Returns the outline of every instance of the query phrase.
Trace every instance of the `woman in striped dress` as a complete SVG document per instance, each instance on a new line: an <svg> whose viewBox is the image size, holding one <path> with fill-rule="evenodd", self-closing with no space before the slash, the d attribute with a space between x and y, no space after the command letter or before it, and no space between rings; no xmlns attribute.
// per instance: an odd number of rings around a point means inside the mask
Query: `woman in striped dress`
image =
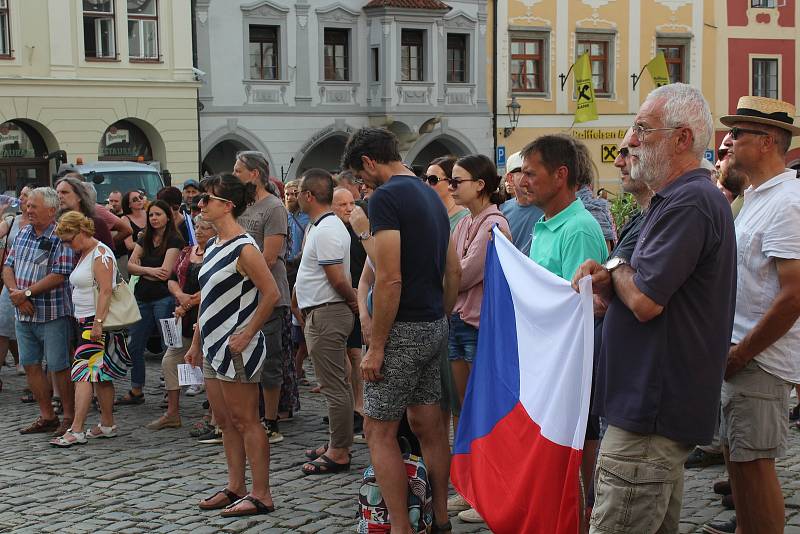
<svg viewBox="0 0 800 534"><path fill-rule="evenodd" d="M209 402L222 433L228 469L228 486L198 503L202 510L223 509L221 516L230 517L271 513L274 507L269 485L269 444L259 420L259 386L261 366L266 356L266 342L261 329L281 297L278 288L255 241L235 220L254 199L254 185L246 185L233 175L221 174L205 179L201 185L205 192L198 197L203 219L215 226L219 234L208 243L199 275L201 298L198 320L191 346L185 357L186 362L203 368ZM248 460L252 471L252 490L247 492L245 480L245 468Z"/></svg>

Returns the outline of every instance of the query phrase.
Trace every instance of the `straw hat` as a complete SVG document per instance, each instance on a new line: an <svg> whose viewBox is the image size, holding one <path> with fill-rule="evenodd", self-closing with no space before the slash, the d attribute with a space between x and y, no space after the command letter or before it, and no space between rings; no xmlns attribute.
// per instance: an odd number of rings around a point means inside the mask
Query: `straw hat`
<svg viewBox="0 0 800 534"><path fill-rule="evenodd" d="M793 125L796 112L795 106L786 102L770 98L751 96L743 96L738 100L736 115L720 116L720 122L728 127L737 122L749 122L770 125L789 131L793 136L800 135L800 127Z"/></svg>

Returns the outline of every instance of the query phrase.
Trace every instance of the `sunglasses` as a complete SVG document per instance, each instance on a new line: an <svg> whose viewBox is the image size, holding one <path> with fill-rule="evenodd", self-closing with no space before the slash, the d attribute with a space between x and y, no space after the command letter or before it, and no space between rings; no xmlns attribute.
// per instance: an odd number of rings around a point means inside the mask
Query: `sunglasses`
<svg viewBox="0 0 800 534"><path fill-rule="evenodd" d="M629 155L629 150L627 147L623 147L618 150L618 154L620 157L627 158Z"/></svg>
<svg viewBox="0 0 800 534"><path fill-rule="evenodd" d="M456 179L448 179L447 181L450 187L456 189L458 188L460 183L467 182L473 182L478 180L472 179L464 179L460 180Z"/></svg>
<svg viewBox="0 0 800 534"><path fill-rule="evenodd" d="M738 127L734 127L729 130L729 134L733 140L737 140L742 134L750 134L755 135L770 136L771 134L763 131Z"/></svg>
<svg viewBox="0 0 800 534"><path fill-rule="evenodd" d="M717 153L717 159L720 160L721 160L725 158L728 152L728 150L726 149L719 149Z"/></svg>
<svg viewBox="0 0 800 534"><path fill-rule="evenodd" d="M61 243L65 245L70 245L73 241L75 236L73 236L69 238L63 238L61 239Z"/></svg>
<svg viewBox="0 0 800 534"><path fill-rule="evenodd" d="M218 200L225 203L232 203L232 201L212 194L206 193L198 195L198 203L202 202L204 204L208 204L209 200L213 199Z"/></svg>
<svg viewBox="0 0 800 534"><path fill-rule="evenodd" d="M437 176L433 175L422 176L422 180L433 186L437 185L441 179Z"/></svg>

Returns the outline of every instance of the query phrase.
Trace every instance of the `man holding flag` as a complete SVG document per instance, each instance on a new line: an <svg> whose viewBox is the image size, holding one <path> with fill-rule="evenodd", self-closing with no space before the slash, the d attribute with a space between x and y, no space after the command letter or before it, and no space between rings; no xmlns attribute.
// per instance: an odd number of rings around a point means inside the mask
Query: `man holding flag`
<svg viewBox="0 0 800 534"><path fill-rule="evenodd" d="M581 277L591 274L593 291L607 306L596 378L595 404L598 414L605 417L609 425L600 447L596 498L591 519L591 533L678 532L683 492L683 466L693 445L710 443L718 413L721 381L730 342L736 293L736 244L731 210L699 164L714 129L710 110L700 91L686 84L668 84L650 93L637 114L629 143L630 179L643 181L654 193L630 262L615 256L603 266L592 260L582 265L572 281L576 291Z"/></svg>

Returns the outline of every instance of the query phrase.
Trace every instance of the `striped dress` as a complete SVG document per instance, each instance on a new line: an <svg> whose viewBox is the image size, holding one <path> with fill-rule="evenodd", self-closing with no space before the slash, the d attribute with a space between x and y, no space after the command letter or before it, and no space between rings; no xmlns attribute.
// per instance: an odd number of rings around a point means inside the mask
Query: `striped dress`
<svg viewBox="0 0 800 534"><path fill-rule="evenodd" d="M255 240L249 234L242 234L224 243L218 243L214 237L207 246L199 276L201 291L201 301L198 325L201 331L202 347L203 353L207 361L216 372L231 379L235 378L235 371L228 343L230 336L244 329L253 318L258 304L258 290L250 279L237 269L238 258L246 245L257 247ZM259 371L266 356L266 340L260 329L242 353L242 357L245 374L249 380Z"/></svg>

